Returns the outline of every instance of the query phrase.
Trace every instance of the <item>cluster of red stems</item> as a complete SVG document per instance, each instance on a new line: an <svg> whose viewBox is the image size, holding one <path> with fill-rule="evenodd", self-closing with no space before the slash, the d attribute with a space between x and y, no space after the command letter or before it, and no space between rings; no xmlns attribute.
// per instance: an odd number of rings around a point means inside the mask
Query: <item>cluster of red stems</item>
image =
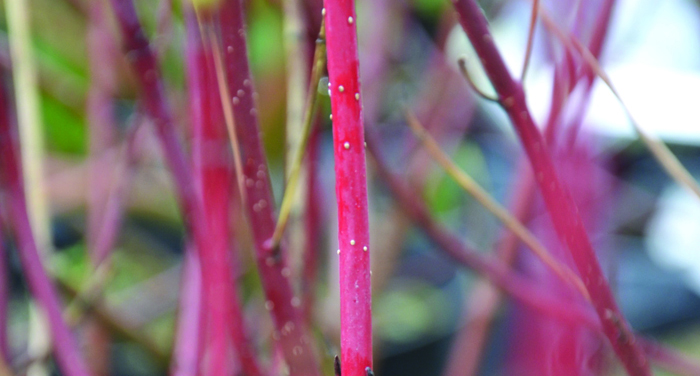
<svg viewBox="0 0 700 376"><path fill-rule="evenodd" d="M234 362L246 376L269 375L285 373L279 364L263 365L246 328L231 263L230 211L240 204L252 231L256 262L264 292L265 304L274 325L274 348L291 376L313 376L322 374L319 349L310 328L316 261L315 244L307 244L301 292L296 294L284 242L273 241L277 218L266 159L260 138L255 91L246 48L245 14L242 0L213 1L197 7L188 2L183 7L186 35L185 61L187 78L191 151L189 158L184 151L159 68L158 55L144 33L132 0L109 0L121 35L115 39L107 20L108 9L98 0L89 4L91 68L95 76L89 99L91 134L109 134L114 124L110 109L114 89L112 39L121 40L122 49L140 89L139 108L154 126L171 174L188 238L176 340L171 365L172 375L230 375ZM575 202L553 164L550 145L557 131L557 118L564 105L554 100L544 136L537 128L529 111L521 82L511 76L491 36L485 16L475 0L455 0L453 4L460 23L469 38L497 94L496 99L511 120L531 165L515 200L515 217L524 218L538 186L560 242L566 246L585 290L577 299L563 301L536 284L511 270L518 241L510 234L505 234L495 257L486 257L473 250L435 221L416 193L387 167L380 153L379 141L371 130L365 133L363 119L372 119L376 110L360 88L355 5L353 0L326 0L305 4L306 16L323 38L309 38L309 44L325 44L332 112L337 204L340 281L341 355L334 372L347 376L365 376L372 373L373 364L366 150L372 154L375 167L408 217L447 255L486 278L485 291L495 288L542 315L601 334L628 374L638 376L651 375L650 360L682 374L700 374L697 366L676 353L633 333L618 307L591 244ZM8 216L31 293L47 315L57 365L65 376L84 376L90 374L66 321L56 289L42 264L27 212L12 99L0 89L0 173ZM122 220L120 190L107 197L101 226L89 243L95 267L108 260L116 231L106 231ZM474 374L485 333L470 332L458 336L447 374ZM567 50L565 59L558 65L554 92L571 91L580 80L589 92L597 74L587 65L576 72L577 52ZM599 57L615 1L604 0L587 50ZM492 312L499 303L497 292L483 306ZM314 74L309 85L309 93L317 92L318 76ZM3 354L7 360L7 333L3 332ZM309 179L314 179L316 166L309 164ZM319 220L310 207L307 221ZM310 95L306 107L313 108L314 95ZM533 23L540 10L535 0ZM371 108L363 115L363 101ZM229 199L234 190L239 201ZM234 352L237 362L229 360Z"/></svg>

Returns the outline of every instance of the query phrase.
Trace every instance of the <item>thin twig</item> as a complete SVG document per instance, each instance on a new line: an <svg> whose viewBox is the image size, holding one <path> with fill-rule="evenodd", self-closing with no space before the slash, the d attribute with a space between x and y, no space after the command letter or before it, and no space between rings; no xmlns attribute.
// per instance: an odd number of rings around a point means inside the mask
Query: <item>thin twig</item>
<svg viewBox="0 0 700 376"><path fill-rule="evenodd" d="M310 83L310 75L313 68L313 44L312 37L307 34L308 24L303 0L282 0L283 14L283 43L285 55L286 79L286 111L284 165L284 179L288 180L294 168L294 162L296 154L304 137L304 117L307 104L305 103L307 90ZM289 262L293 278L297 280L302 278L303 261L307 241L304 220L306 204L305 199L309 188L307 176L309 163L302 162L297 183L289 210L289 217L283 226L287 227L287 221L290 229L286 237ZM278 214L276 233L280 225L280 219ZM289 186L285 185L285 195Z"/></svg>
<svg viewBox="0 0 700 376"><path fill-rule="evenodd" d="M462 57L458 59L458 64L461 73L473 91L480 97L485 100L494 102L498 103L499 99L495 97L489 95L484 92L480 89L478 87L471 77L466 65L466 57Z"/></svg>
<svg viewBox="0 0 700 376"><path fill-rule="evenodd" d="M325 27L325 21L322 21L320 30L314 54L314 63L308 88L306 103L304 111L303 126L301 137L298 147L294 152L294 158L292 161L289 175L281 205L277 223L269 247L274 248L278 247L281 240L294 202L296 189L298 185L302 164L307 148L308 141L312 132L314 123L314 115L318 106L318 86L320 79L323 74L326 64Z"/></svg>
<svg viewBox="0 0 700 376"><path fill-rule="evenodd" d="M207 28L207 34L213 54L213 58L215 66L219 92L223 110L225 123L233 153L235 172L239 195L242 203L246 202L246 192L244 188L244 184L245 178L243 174L243 164L241 158L240 144L235 130L236 126L233 112L229 102L230 94L226 79L226 74L223 66L224 61L219 44L219 41L212 28Z"/></svg>
<svg viewBox="0 0 700 376"><path fill-rule="evenodd" d="M521 279L505 266L501 267L497 261L490 261L484 258L477 251L471 250L463 244L461 240L448 233L443 227L436 223L420 200L398 176L390 171L380 152L373 133L367 132L367 148L374 161L378 174L385 182L403 210L416 225L448 255L464 266L480 274L499 289L513 298L543 314L563 321L585 326L602 333L601 322L587 313L583 307L572 306L567 302L558 302L545 292L536 292L537 288L529 281ZM700 375L700 365L685 356L654 342L641 337L637 337L646 354L662 367L685 376L693 376Z"/></svg>
<svg viewBox="0 0 700 376"><path fill-rule="evenodd" d="M586 326L597 330L601 327L599 321L586 307L561 301L553 297L551 293L536 286L531 282L521 277L497 260L489 259L483 256L477 251L469 247L459 238L453 235L435 221L419 197L395 174L389 170L379 151L380 147L371 131L366 134L368 151L375 161L375 166L379 176L384 180L402 209L414 224L423 230L428 237L447 255L463 266L473 270L492 282L498 288L524 304L543 314L563 321Z"/></svg>
<svg viewBox="0 0 700 376"><path fill-rule="evenodd" d="M576 289L589 301L590 298L584 284L572 270L557 261L537 238L516 218L505 208L489 195L487 191L465 172L456 165L427 132L413 113L407 110L405 114L407 122L417 137L423 144L431 156L462 188L473 196L479 203L496 217L525 244L532 250L535 255L563 281Z"/></svg>
<svg viewBox="0 0 700 376"><path fill-rule="evenodd" d="M526 75L529 65L531 59L534 39L535 30L538 16L539 2L541 0L533 0L533 3L531 13L526 50L521 73L520 79L520 83L524 84Z"/></svg>
<svg viewBox="0 0 700 376"><path fill-rule="evenodd" d="M445 376L471 376L476 375L487 337L497 311L504 299L503 294L499 291L487 280L482 278L472 290L469 299L465 304L468 310L463 326L455 340L445 372ZM524 223L530 215L536 192L536 186L530 168L524 163L520 163L519 170L513 189L515 196L512 201L511 210L516 218ZM510 266L516 259L519 242L516 236L508 230L498 240L495 252L498 259Z"/></svg>

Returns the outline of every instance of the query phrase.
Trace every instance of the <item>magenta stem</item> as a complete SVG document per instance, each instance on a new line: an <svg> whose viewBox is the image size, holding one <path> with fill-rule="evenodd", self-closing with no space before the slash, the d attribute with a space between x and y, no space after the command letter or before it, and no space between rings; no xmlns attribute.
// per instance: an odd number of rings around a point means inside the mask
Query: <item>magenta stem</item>
<svg viewBox="0 0 700 376"><path fill-rule="evenodd" d="M199 259L195 250L191 249L195 245L187 244L188 248L185 253L181 275L177 327L170 372L171 376L195 376L199 375L201 336L203 322L202 273Z"/></svg>
<svg viewBox="0 0 700 376"><path fill-rule="evenodd" d="M454 5L459 15L460 22L480 58L505 110L513 123L528 156L547 208L561 241L567 246L571 253L578 270L591 297L592 303L602 324L604 333L629 374L644 376L651 375L649 365L644 354L635 343L635 338L626 320L618 308L588 237L577 209L566 187L560 182L542 136L535 125L527 106L522 86L511 77L488 29L488 22L478 4L472 0L457 0Z"/></svg>
<svg viewBox="0 0 700 376"><path fill-rule="evenodd" d="M195 239L206 239L206 229L198 193L189 165L182 150L172 116L172 112L167 101L156 58L145 36L134 7L133 0L110 0L122 34L123 46L125 53L142 91L141 98L145 111L153 121L164 152L166 161L171 171L175 184L175 188L182 212L182 219L186 227Z"/></svg>
<svg viewBox="0 0 700 376"><path fill-rule="evenodd" d="M228 145L218 93L218 86L214 69L211 51L204 47L193 7L188 6L184 11L187 38L186 51L186 72L190 109L190 120L192 139L192 156L195 180L199 187L209 238L197 240L197 250L199 254L203 276L203 288L206 295L205 306L208 332L205 343L207 354L207 364L203 366L209 376L224 376L230 373L227 357L229 350L228 308L230 296L226 295L231 278L228 257L228 238L230 199L229 193L231 182Z"/></svg>
<svg viewBox="0 0 700 376"><path fill-rule="evenodd" d="M235 137L240 149L244 183L243 203L253 234L256 261L266 299L265 307L270 311L275 329L274 338L282 351L292 376L316 376L320 373L317 358L317 353L310 334L301 314L301 298L294 295L289 278L292 274L286 260L286 253L284 247L270 248L270 244L275 227L274 199L272 194L267 163L260 137L260 132L255 104L255 93L247 55L245 27L241 0L224 0L220 9L220 24L224 58L224 65L235 123Z"/></svg>
<svg viewBox="0 0 700 376"><path fill-rule="evenodd" d="M341 355L342 373L346 376L365 376L367 367L372 368L372 322L370 252L366 166L363 119L359 75L355 6L353 0L324 0L328 71L333 121L336 191L338 214L338 227L340 295Z"/></svg>
<svg viewBox="0 0 700 376"><path fill-rule="evenodd" d="M319 146L321 138L321 133L318 126L315 126L308 143L309 150L306 161L307 171L306 211L304 221L306 234L305 239L306 243L303 258L302 284L301 288L303 300L303 316L309 325L313 320L313 309L316 297L317 276L318 270L318 260L320 255L322 222L321 224L321 208L324 203L320 190L318 176L319 171L318 166Z"/></svg>
<svg viewBox="0 0 700 376"><path fill-rule="evenodd" d="M53 350L59 367L66 376L85 376L89 375L83 359L80 354L74 338L67 324L62 317L62 308L57 294L43 266L32 231L26 207L26 203L21 172L21 163L18 157L19 149L16 130L11 127L6 94L4 87L0 87L0 176L7 190L7 196L8 214L12 221L12 226L18 247L22 268L30 290L44 312L48 321L53 343Z"/></svg>

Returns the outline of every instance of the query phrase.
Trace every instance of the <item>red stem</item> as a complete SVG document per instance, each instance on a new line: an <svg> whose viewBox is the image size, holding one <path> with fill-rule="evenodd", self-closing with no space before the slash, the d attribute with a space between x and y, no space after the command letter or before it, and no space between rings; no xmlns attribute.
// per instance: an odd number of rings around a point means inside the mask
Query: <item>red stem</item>
<svg viewBox="0 0 700 376"><path fill-rule="evenodd" d="M110 0L122 34L124 51L142 91L142 102L146 113L152 118L165 155L166 161L170 168L174 181L177 195L182 213L183 222L198 244L197 239L205 239L206 236L201 204L190 167L181 148L169 105L166 98L156 58L145 36L133 4L133 0Z"/></svg>
<svg viewBox="0 0 700 376"><path fill-rule="evenodd" d="M123 44L133 70L141 86L143 103L146 111L154 121L167 161L172 172L185 226L192 235L205 268L211 268L210 262L222 264L228 267L228 263L219 261L216 254L212 256L209 248L217 246L216 240L228 239L226 234L214 233L215 237L210 237L208 233L208 224L213 221L204 217L201 200L191 172L179 143L171 112L166 99L155 56L144 34L131 0L111 0L118 21L123 35ZM203 270L203 280L208 292L216 290L216 286L227 285L231 279L224 279L219 275L211 274L209 270ZM225 307L222 314L216 307L217 320L226 322ZM205 304L219 305L221 301L205 297ZM224 242L219 247L227 247L228 243ZM225 294L224 301L231 295ZM221 362L221 356L214 361ZM219 342L216 351L220 351ZM210 207L212 202L207 199ZM218 342L223 337L217 337ZM223 292L229 292L226 288ZM215 332L221 329L215 328Z"/></svg>
<svg viewBox="0 0 700 376"><path fill-rule="evenodd" d="M341 361L344 376L365 376L367 367L372 368L372 341L371 278L369 248L368 207L364 131L360 90L355 8L353 0L324 0L329 84L333 121L336 191L338 214L338 232L340 279Z"/></svg>
<svg viewBox="0 0 700 376"><path fill-rule="evenodd" d="M485 70L495 89L503 106L514 125L529 158L546 205L560 239L570 250L575 263L591 297L593 305L600 319L605 334L629 374L634 375L651 375L649 365L644 354L635 343L635 338L626 320L619 310L590 242L577 209L566 187L562 185L556 173L542 136L537 129L526 104L523 89L510 75L488 29L488 23L482 11L474 0L457 0L454 4L459 16L461 24L483 62Z"/></svg>
<svg viewBox="0 0 700 376"><path fill-rule="evenodd" d="M476 373L478 364L493 317L501 300L500 295L496 291L496 295L482 292L483 300L472 299L471 306L479 305L478 317L468 317L466 323L460 332L451 352L449 365L445 374L449 376L458 375L472 375ZM568 76L567 65L558 63L555 66L554 85L552 95L552 102L544 133L550 151L556 138L561 121L559 116L575 86L562 88L565 81L564 76ZM517 177L516 195L513 200L512 211L522 223L530 216L531 208L536 192L535 182L529 166L521 164ZM592 38L589 44L589 48L597 59L602 51L603 42L610 22L612 10L615 0L606 0L598 16ZM500 260L509 265L513 262L519 242L511 232L507 231L499 240L496 252ZM579 124L585 111L586 104L589 98L594 76L593 72L587 71L586 80L586 85L574 125Z"/></svg>
<svg viewBox="0 0 700 376"><path fill-rule="evenodd" d="M271 313L276 332L273 337L277 340L289 367L290 375L319 375L319 369L316 350L300 311L301 298L294 296L289 278L291 271L286 262L286 253L282 246L274 249L268 246L274 232L275 226L274 200L272 194L266 159L261 141L255 104L255 93L248 61L245 37L245 29L241 0L224 0L220 9L220 23L223 45L224 65L235 123L235 140L238 144L241 156L244 187L243 202L253 234L256 260L266 299L265 306Z"/></svg>
<svg viewBox="0 0 700 376"><path fill-rule="evenodd" d="M255 376L263 375L262 369L257 357L257 353L251 341L246 327L243 313L244 311L241 305L236 288L235 278L233 278L233 273L230 274L232 278L226 291L228 296L230 296L230 304L228 314L231 327L231 334L235 348L237 352L243 370L246 375ZM226 266L231 266L231 263Z"/></svg>
<svg viewBox="0 0 700 376"><path fill-rule="evenodd" d="M26 207L26 203L21 172L21 163L18 157L19 151L16 132L10 124L7 99L4 87L0 87L0 176L7 190L7 197L8 213L12 221L15 238L19 246L19 254L23 271L32 294L46 314L53 341L53 350L59 367L66 376L87 376L88 372L69 327L62 317L62 308L57 294L42 264L36 243L32 233Z"/></svg>
<svg viewBox="0 0 700 376"><path fill-rule="evenodd" d="M193 10L189 11L186 22L188 37L188 72L192 109L193 145L192 147L196 178L199 182L203 197L204 212L207 218L210 237L207 249L202 251L203 267L208 298L207 303L210 319L211 337L208 345L211 356L208 367L211 375L229 375L228 350L229 335L232 337L246 375L256 376L261 374L261 369L249 343L239 298L232 272L229 248L230 244L230 213L232 206L230 193L233 188L231 156L218 87L218 83L214 60L215 56L209 45L203 41L198 29L214 27L210 22L204 21L198 26Z"/></svg>
<svg viewBox="0 0 700 376"><path fill-rule="evenodd" d="M201 344L201 336L203 320L202 274L199 259L192 244L187 244L182 269L181 276L177 325L176 334L170 373L173 376L198 376Z"/></svg>
<svg viewBox="0 0 700 376"><path fill-rule="evenodd" d="M204 47L194 9L189 7L185 11L185 23L187 36L186 55L186 70L190 108L190 121L192 136L192 155L195 178L202 196L203 209L209 236L204 243L197 242L197 246L202 266L207 317L209 332L206 348L209 355L208 364L204 367L208 375L223 376L230 374L227 358L229 349L228 309L230 296L226 295L231 278L228 257L228 238L231 182L228 144L218 92L216 74L213 68L213 53Z"/></svg>
<svg viewBox="0 0 700 376"><path fill-rule="evenodd" d="M321 138L321 133L318 126L315 126L308 143L309 150L306 160L307 169L306 214L304 220L306 234L305 239L306 243L303 255L303 261L302 284L301 288L303 300L303 317L309 325L313 320L313 311L317 282L318 260L320 255L321 239L321 208L323 204L322 195L320 191L318 176L318 164L319 146Z"/></svg>

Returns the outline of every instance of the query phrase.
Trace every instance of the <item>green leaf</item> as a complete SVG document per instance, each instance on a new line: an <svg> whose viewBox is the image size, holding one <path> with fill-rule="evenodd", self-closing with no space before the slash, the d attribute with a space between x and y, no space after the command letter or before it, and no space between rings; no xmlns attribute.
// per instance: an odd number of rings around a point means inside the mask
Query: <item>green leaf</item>
<svg viewBox="0 0 700 376"><path fill-rule="evenodd" d="M42 96L41 107L43 123L47 146L50 150L62 153L84 155L86 152L87 136L84 118L54 98L49 96Z"/></svg>

